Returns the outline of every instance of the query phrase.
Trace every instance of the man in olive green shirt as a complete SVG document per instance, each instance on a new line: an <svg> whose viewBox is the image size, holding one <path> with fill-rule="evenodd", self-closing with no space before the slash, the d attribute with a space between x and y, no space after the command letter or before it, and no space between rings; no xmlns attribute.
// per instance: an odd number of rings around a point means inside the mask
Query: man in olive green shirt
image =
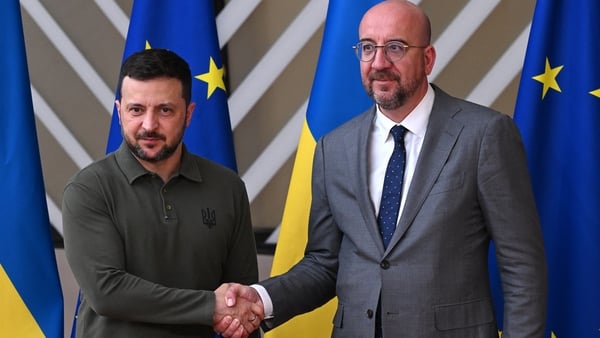
<svg viewBox="0 0 600 338"><path fill-rule="evenodd" d="M249 303L241 313L228 310L218 287L224 282L254 283L258 277L257 261L248 200L244 184L235 172L208 160L189 153L182 141L184 130L189 124L194 108L191 98L191 75L187 63L174 53L158 49L150 49L133 55L126 60L121 71L119 82L120 99L116 101L124 141L117 151L83 169L68 182L63 196L63 220L66 256L81 289L81 305L78 312L77 337L215 337L212 324L226 316L241 321L246 331L256 328L261 318L250 312L253 306Z"/></svg>

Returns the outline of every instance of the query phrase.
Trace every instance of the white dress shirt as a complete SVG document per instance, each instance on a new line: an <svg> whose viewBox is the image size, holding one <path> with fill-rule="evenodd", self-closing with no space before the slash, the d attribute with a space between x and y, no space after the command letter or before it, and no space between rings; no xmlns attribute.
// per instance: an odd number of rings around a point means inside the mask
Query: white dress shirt
<svg viewBox="0 0 600 338"><path fill-rule="evenodd" d="M377 110L370 135L368 152L369 164L368 172L369 178L369 192L374 209L378 212L381 200L382 193L385 174L389 159L394 149L394 139L390 132L391 128L397 124L381 113L377 105ZM402 195L398 218L401 216L420 152L426 132L429 118L433 104L435 94L432 87L429 84L427 93L418 105L407 116L400 124L408 130L404 139L406 153L406 157Z"/></svg>

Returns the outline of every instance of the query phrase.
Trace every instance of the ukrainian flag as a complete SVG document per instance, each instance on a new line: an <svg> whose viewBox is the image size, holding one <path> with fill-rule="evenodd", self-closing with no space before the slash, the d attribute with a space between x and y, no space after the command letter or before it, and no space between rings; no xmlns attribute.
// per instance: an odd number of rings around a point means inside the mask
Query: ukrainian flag
<svg viewBox="0 0 600 338"><path fill-rule="evenodd" d="M321 49L305 120L303 125L287 197L271 273L274 276L284 273L302 258L307 240L309 211L311 200L311 176L313 155L317 140L331 130L368 109L373 103L364 90L360 78L359 63L351 47L358 42L358 30L359 22L366 10L381 0L330 0L329 3ZM333 300L322 307L309 313L297 317L267 333L266 338L331 338L333 316L337 302Z"/></svg>
<svg viewBox="0 0 600 338"><path fill-rule="evenodd" d="M0 45L3 51L0 56L0 101L5 104L4 112L0 114L0 213L2 217L0 228L0 337L63 337L63 299L51 236L51 228L47 209L31 95L21 20L19 0L3 0L0 4L0 21L2 25L0 32Z"/></svg>

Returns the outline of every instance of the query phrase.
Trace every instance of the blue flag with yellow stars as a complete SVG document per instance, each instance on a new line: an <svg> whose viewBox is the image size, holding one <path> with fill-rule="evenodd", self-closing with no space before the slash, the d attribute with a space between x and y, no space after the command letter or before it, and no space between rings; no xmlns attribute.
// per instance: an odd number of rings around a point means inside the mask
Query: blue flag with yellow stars
<svg viewBox="0 0 600 338"><path fill-rule="evenodd" d="M228 97L224 81L224 66L222 62L216 28L213 0L180 0L176 1L154 0L134 0L124 52L123 61L133 53L149 48L159 48L168 49L178 54L189 63L192 73L192 101L197 104L190 124L185 133L184 142L190 151L237 171L230 120L227 102ZM116 109L113 114L107 147L107 153L116 150L122 141L122 137Z"/></svg>
<svg viewBox="0 0 600 338"><path fill-rule="evenodd" d="M51 235L51 226L47 209L31 93L21 18L19 0L2 0L0 4L0 21L2 25L0 32L0 102L4 103L6 109L0 114L0 230L0 337L36 337L63 338L63 298Z"/></svg>
<svg viewBox="0 0 600 338"><path fill-rule="evenodd" d="M521 131L525 145L532 182L543 231L549 272L548 278L549 288L547 327L546 337L568 338L575 337L600 337L600 131L600 61L600 0L538 0L536 6L521 78L514 118Z"/></svg>

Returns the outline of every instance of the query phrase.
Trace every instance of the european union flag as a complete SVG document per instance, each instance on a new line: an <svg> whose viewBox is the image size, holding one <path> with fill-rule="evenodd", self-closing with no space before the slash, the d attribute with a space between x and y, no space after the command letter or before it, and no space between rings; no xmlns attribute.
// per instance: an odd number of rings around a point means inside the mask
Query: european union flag
<svg viewBox="0 0 600 338"><path fill-rule="evenodd" d="M136 0L133 5L123 60L132 54L147 48L162 48L171 50L179 55L189 63L193 75L192 92L192 101L197 103L192 121L185 134L184 141L189 150L196 154L212 160L237 171L227 100L227 96L224 80L224 68L221 57L216 28L213 0L181 0L175 1L153 0ZM107 153L116 150L122 141L122 137L117 114L114 110L107 148Z"/></svg>
<svg viewBox="0 0 600 338"><path fill-rule="evenodd" d="M0 21L2 25L0 32L0 75L0 101L5 104L5 111L0 114L0 214L2 218L0 229L0 337L44 337L63 338L63 299L51 236L51 230L46 203L31 95L24 43L19 0L5 0L0 2Z"/></svg>
<svg viewBox="0 0 600 338"><path fill-rule="evenodd" d="M537 0L514 116L523 136L535 195L543 230L548 262L549 274L548 336L560 338L577 337L600 337L600 132L600 61L600 0Z"/></svg>

